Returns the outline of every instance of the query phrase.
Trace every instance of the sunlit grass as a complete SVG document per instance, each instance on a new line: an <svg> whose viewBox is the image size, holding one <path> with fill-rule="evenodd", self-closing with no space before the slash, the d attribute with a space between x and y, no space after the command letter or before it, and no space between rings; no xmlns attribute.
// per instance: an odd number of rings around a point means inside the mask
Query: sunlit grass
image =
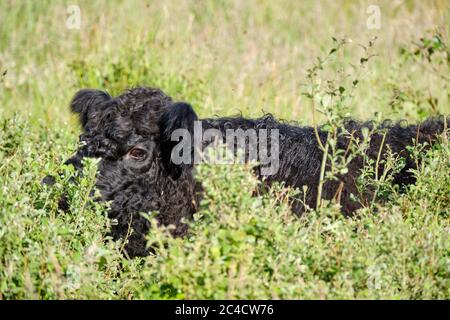
<svg viewBox="0 0 450 320"><path fill-rule="evenodd" d="M313 122L312 101L306 94L311 87L307 72L343 38L346 45L335 53L314 80L321 98L326 97L327 79L334 86L345 86L346 113L358 119L389 118L417 121L433 115L450 113L449 75L450 63L450 5L449 1L377 1L381 11L380 29L369 30L367 7L374 1L279 1L261 0L239 1L77 1L81 11L81 29L69 30L66 25L68 7L73 1L5 1L0 1L0 298L125 298L418 298L449 298L449 148L445 143L431 151L418 173L418 183L405 194L382 205L362 210L356 219L346 219L339 215L339 208L331 204L301 219L293 217L287 204L286 194L294 191L276 187L269 196L254 197L252 190L257 182L245 167L201 167L198 172L206 187L206 197L186 239L170 239L164 230L155 230L150 237L151 242L164 242L157 255L145 259L125 260L120 252L120 244L105 238L108 223L103 206L94 203L87 197L96 170L93 164L78 185L69 184L73 171L60 165L77 147L78 126L68 107L71 97L81 87L94 87L118 94L127 87L139 85L157 86L176 99L190 102L201 116L241 114L254 117L270 112L279 118L309 124ZM68 191L71 209L68 215L58 211L57 205L63 189ZM46 174L53 174L59 178L54 188L45 188L39 183ZM369 52L362 48L375 38ZM317 112L317 123L328 118ZM366 64L360 61L369 54L371 58Z"/></svg>

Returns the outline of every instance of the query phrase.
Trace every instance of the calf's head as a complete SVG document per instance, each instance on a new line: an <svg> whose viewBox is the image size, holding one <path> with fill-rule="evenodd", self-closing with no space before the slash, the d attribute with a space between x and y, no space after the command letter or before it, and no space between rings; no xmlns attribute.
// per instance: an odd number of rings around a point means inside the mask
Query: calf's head
<svg viewBox="0 0 450 320"><path fill-rule="evenodd" d="M71 110L78 114L84 132L79 136L82 144L74 156L67 161L78 169L82 167L81 160L85 157L100 157L96 184L104 201L111 201L111 206L108 214L112 225L111 233L114 239L122 239L126 241L125 250L129 256L138 256L147 254L145 235L149 232L150 222L141 213L156 212L156 218L162 225L174 225L173 235L182 235L187 231L186 225L182 223L182 218L190 218L195 211L195 183L190 165L174 165L171 161L171 150L178 141L171 141L171 133L177 129L192 130L193 122L198 118L192 108L187 103L174 103L171 98L158 89L148 88L133 88L116 97L112 97L107 93L97 90L85 89L77 92L71 103Z"/></svg>

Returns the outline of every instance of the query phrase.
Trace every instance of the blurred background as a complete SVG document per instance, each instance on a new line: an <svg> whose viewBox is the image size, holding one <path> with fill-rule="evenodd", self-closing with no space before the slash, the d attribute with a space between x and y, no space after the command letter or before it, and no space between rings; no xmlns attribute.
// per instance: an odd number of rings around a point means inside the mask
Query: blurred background
<svg viewBox="0 0 450 320"><path fill-rule="evenodd" d="M352 98L347 100L351 116L366 120L379 113L386 117L416 120L436 113L449 113L449 62L450 1L399 1L273 1L269 0L225 1L21 1L2 0L0 4L0 113L6 116L16 112L28 115L31 122L76 129L75 121L68 111L68 105L76 90L85 87L101 88L116 95L129 86L157 86L176 99L190 102L201 116L232 115L241 112L246 116L257 116L270 112L279 118L311 123L311 100L303 94L308 87L308 70L329 53L344 38L347 45L335 52L315 81L342 85L349 92L350 83Z"/></svg>

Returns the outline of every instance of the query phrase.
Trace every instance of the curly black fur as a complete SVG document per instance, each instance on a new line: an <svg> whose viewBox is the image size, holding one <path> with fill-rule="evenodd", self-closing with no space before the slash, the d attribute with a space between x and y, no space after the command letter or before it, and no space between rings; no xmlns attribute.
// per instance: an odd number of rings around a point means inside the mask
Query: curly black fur
<svg viewBox="0 0 450 320"><path fill-rule="evenodd" d="M170 140L171 133L179 127L192 131L193 122L198 118L191 106L185 103L174 103L171 98L158 89L148 88L134 88L114 98L104 92L96 90L81 90L75 96L71 104L72 111L78 113L84 131L80 138L83 143L75 155L66 162L78 169L82 167L81 160L85 157L101 157L98 170L97 185L103 200L112 202L108 217L113 220L111 232L114 239L127 239L125 250L130 257L148 254L145 238L150 226L148 220L139 213L156 211L159 224L176 226L172 233L178 237L188 232L182 218L191 218L196 210L200 187L195 181L192 165L174 165L170 160L171 151L176 142ZM263 179L265 186L275 181L281 181L290 186L297 187L308 186L306 205L315 207L320 168L323 154L318 145L314 128L300 126L279 122L270 115L255 119L237 117L202 119L203 129L215 128L223 132L227 129L279 129L280 168L276 174ZM383 159L388 146L395 153L405 158L406 165L395 177L394 183L405 185L414 183L414 177L409 170L417 165L408 154L406 147L414 143L433 142L444 129L444 119L431 118L418 125L385 124L386 134L381 153ZM348 166L348 173L324 184L322 198L334 199L340 189L339 198L343 214L348 215L361 207L361 201L352 200L351 194L358 195L355 182L363 165L363 157L356 157ZM351 134L362 139L362 127L373 128L373 123L347 120L342 131L349 133L340 135L337 144L338 148L347 150ZM370 145L365 155L376 160L383 140L383 133L377 132L372 135ZM294 200L292 206L294 213L301 214L304 210L303 202ZM323 144L327 138L327 133L319 128L318 133ZM380 164L379 169L381 174L384 166ZM255 173L261 177L257 168Z"/></svg>

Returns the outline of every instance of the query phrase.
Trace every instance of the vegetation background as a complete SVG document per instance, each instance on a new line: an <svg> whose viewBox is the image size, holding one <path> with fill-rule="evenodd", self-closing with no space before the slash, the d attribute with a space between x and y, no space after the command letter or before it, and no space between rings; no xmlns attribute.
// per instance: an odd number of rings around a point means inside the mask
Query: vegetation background
<svg viewBox="0 0 450 320"><path fill-rule="evenodd" d="M363 119L385 118L419 121L429 116L450 113L450 1L273 1L267 0L227 1L22 1L2 0L0 9L0 299L25 298L59 299L214 298L365 298L450 299L450 241L449 236L450 150L445 140L426 155L417 173L418 183L403 194L389 186L389 178L377 182L385 196L384 204L361 210L355 218L343 219L336 204L327 204L300 219L293 217L287 204L287 195L296 192L277 185L268 196L251 197L257 182L245 166L201 166L199 173L207 191L201 210L192 224L190 236L184 240L168 238L166 230L154 227L148 241L160 243L158 253L145 259L126 260L121 253L122 244L110 241L106 236L108 225L104 207L92 203L88 196L94 182L95 164L89 165L85 176L76 187L67 182L74 172L60 164L77 148L79 127L68 109L70 99L78 89L85 87L102 88L115 95L128 87L142 85L160 87L175 99L191 102L200 116L241 114L254 117L269 112L282 119L308 124L333 121L335 114ZM43 176L61 171L65 172L53 189L39 185ZM69 190L70 213L57 211L57 202L64 189ZM80 28L71 29L72 5L79 6L81 20ZM374 17L373 5L381 11L379 28L368 27L368 21ZM326 102L331 92L338 92L338 99Z"/></svg>

